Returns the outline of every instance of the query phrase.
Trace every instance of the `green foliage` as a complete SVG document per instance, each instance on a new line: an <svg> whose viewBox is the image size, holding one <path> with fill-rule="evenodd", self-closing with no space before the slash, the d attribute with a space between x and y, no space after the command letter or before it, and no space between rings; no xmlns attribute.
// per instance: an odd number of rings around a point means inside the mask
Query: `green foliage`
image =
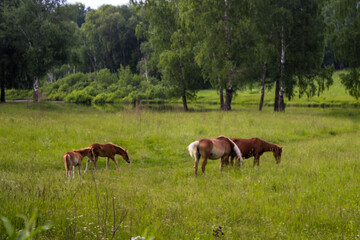
<svg viewBox="0 0 360 240"><path fill-rule="evenodd" d="M348 73L344 73L340 75L341 81L344 86L349 93L349 94L357 99L359 99L360 95L360 68L352 68Z"/></svg>
<svg viewBox="0 0 360 240"><path fill-rule="evenodd" d="M73 103L82 103L89 104L92 102L92 98L93 98L85 89L83 90L76 90L72 91L69 95L66 96L65 101Z"/></svg>
<svg viewBox="0 0 360 240"><path fill-rule="evenodd" d="M80 73L72 74L61 79L53 83L48 82L42 89L45 95L47 100L63 100L69 102L90 104L91 102L96 103L130 102L134 102L143 100L160 99L164 99L166 97L166 90L162 83L151 76L147 81L144 77L132 73L129 67L121 67L117 73L112 73L107 69L103 69L96 73L87 73L89 74Z"/></svg>
<svg viewBox="0 0 360 240"><path fill-rule="evenodd" d="M87 41L86 49L87 57L92 64L91 68L96 71L102 68L108 68L111 72L115 72L119 67L121 65L130 66L134 72L135 72L139 54L140 42L138 42L135 33L136 24L139 23L139 16L136 15L133 9L126 6L117 6L105 5L96 10L90 11L86 16L85 22L81 27Z"/></svg>
<svg viewBox="0 0 360 240"><path fill-rule="evenodd" d="M6 89L6 95L8 100L17 100L32 99L33 92L32 91L32 90L13 89L12 89L8 89L7 91Z"/></svg>
<svg viewBox="0 0 360 240"><path fill-rule="evenodd" d="M3 223L6 230L7 236L6 240L7 239L12 240L22 240L33 239L42 232L48 230L52 227L49 223L42 226L35 226L37 225L38 215L37 209L35 208L32 215L30 219L29 219L24 215L17 215L18 217L23 219L24 221L24 227L20 230L16 232L16 230L12 223L5 217L1 215L1 219Z"/></svg>

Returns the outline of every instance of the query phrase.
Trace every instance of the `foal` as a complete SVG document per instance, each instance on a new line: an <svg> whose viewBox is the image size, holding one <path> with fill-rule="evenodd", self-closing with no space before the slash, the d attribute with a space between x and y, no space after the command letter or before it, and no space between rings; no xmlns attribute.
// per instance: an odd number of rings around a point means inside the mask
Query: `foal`
<svg viewBox="0 0 360 240"><path fill-rule="evenodd" d="M197 176L197 172L199 160L203 155L202 172L205 173L205 169L208 158L213 160L221 158L220 170L222 170L224 164L228 163L228 159L230 155L237 156L237 159L242 163L243 161L240 150L234 142L228 138L223 136L213 139L203 139L194 142L189 145L188 148L191 157L194 155L195 161L195 166L194 164L195 172L195 176Z"/></svg>
<svg viewBox="0 0 360 240"><path fill-rule="evenodd" d="M263 140L259 138L244 139L236 138L231 138L232 141L238 146L241 151L243 155L242 155L245 159L249 158L253 156L254 157L254 161L253 166L257 165L258 167L259 165L260 156L265 152L272 151L278 165L281 161L282 147L272 143ZM233 163L233 156L231 156L231 163Z"/></svg>
<svg viewBox="0 0 360 240"><path fill-rule="evenodd" d="M103 144L97 143L94 143L88 147L91 148L93 152L94 158L89 158L86 165L85 172L87 171L89 162L94 161L95 170L97 171L97 161L99 156L102 157L107 157L106 165L106 169L108 169L109 159L110 158L113 160L116 165L117 169L118 170L119 170L118 163L115 158L116 153L117 154L121 155L124 160L128 163L130 163L129 157L128 155L128 151L117 145L111 143Z"/></svg>
<svg viewBox="0 0 360 240"><path fill-rule="evenodd" d="M75 169L77 165L79 170L79 175L81 178L81 165L82 159L86 156L92 159L93 157L92 151L91 148L87 147L89 148L84 148L79 150L75 150L71 152L67 152L63 155L66 172L66 174L69 180L71 179L71 170L73 170L73 178L75 175Z"/></svg>

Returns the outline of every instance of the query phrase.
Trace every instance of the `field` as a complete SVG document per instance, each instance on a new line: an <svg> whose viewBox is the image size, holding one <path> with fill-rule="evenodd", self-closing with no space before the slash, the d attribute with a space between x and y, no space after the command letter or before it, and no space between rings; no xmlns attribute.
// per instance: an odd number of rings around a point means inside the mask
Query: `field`
<svg viewBox="0 0 360 240"><path fill-rule="evenodd" d="M310 108L288 107L285 113L274 113L271 107L265 107L264 112L258 112L255 106L235 106L232 112L208 111L194 111L186 113L179 110L153 109L146 106L131 107L111 106L104 108L58 103L9 103L0 105L0 215L7 217L17 230L23 228L23 220L16 214L32 215L34 208L38 210L37 225L52 224L50 230L41 232L35 239L129 239L139 237L161 239L360 239L360 111L356 108ZM283 146L282 162L277 166L271 153L265 153L260 160L260 167L253 167L252 159L247 159L241 169L229 167L220 172L220 160L209 161L204 175L200 170L198 178L194 178L193 161L187 150L188 144L195 140L220 136L251 138L256 136ZM111 161L109 170L105 170L105 158L99 158L97 174L91 171L67 182L62 156L67 151L88 146L94 142L113 142L127 149L131 160L129 165L117 155L120 168L119 173ZM5 227L0 225L0 238L6 238Z"/></svg>

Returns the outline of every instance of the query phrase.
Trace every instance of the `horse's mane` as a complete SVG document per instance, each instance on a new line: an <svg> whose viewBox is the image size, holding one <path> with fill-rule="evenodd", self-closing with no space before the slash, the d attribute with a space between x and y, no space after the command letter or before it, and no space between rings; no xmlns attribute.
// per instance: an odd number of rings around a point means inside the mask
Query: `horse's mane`
<svg viewBox="0 0 360 240"><path fill-rule="evenodd" d="M123 148L117 145L112 143L113 142L109 142L109 144L113 145L114 147L118 148L123 151L127 153L127 152L128 151Z"/></svg>
<svg viewBox="0 0 360 240"><path fill-rule="evenodd" d="M78 152L92 149L89 147L85 147L87 148L76 149L78 150L73 150L74 152Z"/></svg>
<svg viewBox="0 0 360 240"><path fill-rule="evenodd" d="M243 162L243 160L241 152L237 145L229 138L224 136L220 136L217 138L224 138L228 140L233 146L233 148L236 154L238 159L240 159L241 162Z"/></svg>

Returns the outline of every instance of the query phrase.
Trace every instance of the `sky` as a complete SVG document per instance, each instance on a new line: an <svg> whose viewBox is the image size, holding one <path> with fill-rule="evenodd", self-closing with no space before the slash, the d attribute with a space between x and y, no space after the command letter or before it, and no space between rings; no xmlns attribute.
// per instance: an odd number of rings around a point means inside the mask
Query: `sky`
<svg viewBox="0 0 360 240"><path fill-rule="evenodd" d="M121 5L128 5L129 1L130 0L67 0L67 3L71 4L79 2L84 4L86 8L89 7L93 9L97 9L101 6L105 4L108 4L116 6Z"/></svg>

